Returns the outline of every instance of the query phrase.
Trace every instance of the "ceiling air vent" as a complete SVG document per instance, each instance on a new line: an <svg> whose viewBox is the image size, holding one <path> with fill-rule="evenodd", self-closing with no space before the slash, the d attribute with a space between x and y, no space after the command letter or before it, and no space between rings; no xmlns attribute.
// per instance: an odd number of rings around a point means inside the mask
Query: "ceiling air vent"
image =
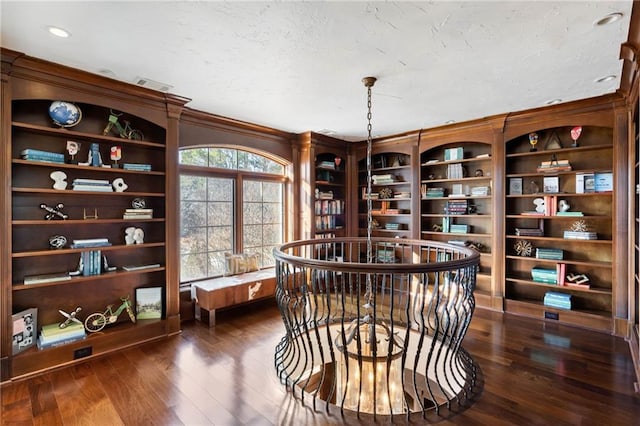
<svg viewBox="0 0 640 426"><path fill-rule="evenodd" d="M146 78L142 77L135 77L135 84L147 88L158 91L165 92L169 91L173 86Z"/></svg>

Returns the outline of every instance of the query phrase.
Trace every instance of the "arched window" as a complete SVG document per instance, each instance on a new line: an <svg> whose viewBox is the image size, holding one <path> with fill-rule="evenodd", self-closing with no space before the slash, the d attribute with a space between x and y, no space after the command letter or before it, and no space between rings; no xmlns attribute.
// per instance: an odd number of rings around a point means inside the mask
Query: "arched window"
<svg viewBox="0 0 640 426"><path fill-rule="evenodd" d="M180 176L180 248L181 282L220 276L225 273L225 255L242 253L250 255L258 254L261 269L275 264L272 254L273 248L283 242L285 222L284 218L286 170L283 163L256 153L237 149L213 147L182 148L179 152Z"/></svg>

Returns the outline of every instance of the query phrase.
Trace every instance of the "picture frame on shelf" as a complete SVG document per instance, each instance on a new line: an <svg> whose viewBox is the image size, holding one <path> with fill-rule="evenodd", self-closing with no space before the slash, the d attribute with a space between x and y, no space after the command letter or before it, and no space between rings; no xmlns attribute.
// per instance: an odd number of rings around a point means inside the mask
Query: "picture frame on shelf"
<svg viewBox="0 0 640 426"><path fill-rule="evenodd" d="M29 308L12 315L12 353L15 355L28 349L36 345L37 339L37 312L37 308Z"/></svg>
<svg viewBox="0 0 640 426"><path fill-rule="evenodd" d="M543 192L546 193L559 193L560 191L559 181L559 177L557 176L545 176L543 179Z"/></svg>
<svg viewBox="0 0 640 426"><path fill-rule="evenodd" d="M510 178L509 181L509 195L522 195L523 193L523 179L521 178Z"/></svg>
<svg viewBox="0 0 640 426"><path fill-rule="evenodd" d="M141 287L135 289L136 316L136 320L161 319L164 317L164 306L163 287Z"/></svg>

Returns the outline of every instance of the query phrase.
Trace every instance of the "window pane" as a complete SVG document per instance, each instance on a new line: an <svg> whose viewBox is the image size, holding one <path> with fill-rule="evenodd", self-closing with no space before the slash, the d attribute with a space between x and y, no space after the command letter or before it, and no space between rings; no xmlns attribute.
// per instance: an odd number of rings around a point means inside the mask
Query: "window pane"
<svg viewBox="0 0 640 426"><path fill-rule="evenodd" d="M195 148L193 149L187 149L179 151L179 163L181 164L199 166L207 166L208 150L207 148Z"/></svg>
<svg viewBox="0 0 640 426"><path fill-rule="evenodd" d="M243 228L243 245L245 249L252 247L258 247L262 245L262 225L244 225Z"/></svg>
<svg viewBox="0 0 640 426"><path fill-rule="evenodd" d="M283 240L283 183L244 179L243 184L243 247L246 252L259 253L261 257L261 268L275 265L272 253L274 246L281 244Z"/></svg>
<svg viewBox="0 0 640 426"><path fill-rule="evenodd" d="M206 178L202 177L192 176L185 176L180 177L180 195L182 200L197 200L202 201L206 199Z"/></svg>
<svg viewBox="0 0 640 426"><path fill-rule="evenodd" d="M243 202L262 202L262 182L249 180L243 180Z"/></svg>
<svg viewBox="0 0 640 426"><path fill-rule="evenodd" d="M263 214L263 223L282 223L282 203L264 203Z"/></svg>
<svg viewBox="0 0 640 426"><path fill-rule="evenodd" d="M263 186L263 195L264 201L282 203L282 196L283 184L276 182L264 182L262 186Z"/></svg>
<svg viewBox="0 0 640 426"><path fill-rule="evenodd" d="M221 168L234 170L237 169L237 150L233 149L221 148L209 148L209 167Z"/></svg>
<svg viewBox="0 0 640 426"><path fill-rule="evenodd" d="M284 174L284 167L280 164L272 160L258 154L242 151L238 151L238 168L239 170L280 174Z"/></svg>
<svg viewBox="0 0 640 426"><path fill-rule="evenodd" d="M207 219L206 210L207 202L182 201L180 209L181 209L181 228L206 226Z"/></svg>
<svg viewBox="0 0 640 426"><path fill-rule="evenodd" d="M202 227L188 227L181 230L180 249L181 254L192 254L205 252L207 247L206 234L206 228Z"/></svg>
<svg viewBox="0 0 640 426"><path fill-rule="evenodd" d="M209 251L226 251L231 252L233 249L233 231L231 226L227 226L223 227L208 227L208 247L207 247ZM202 230L203 235L207 232L206 230Z"/></svg>
<svg viewBox="0 0 640 426"><path fill-rule="evenodd" d="M263 223L262 204L260 203L256 203L250 202L252 203L243 203L243 221L245 225L259 224Z"/></svg>
<svg viewBox="0 0 640 426"><path fill-rule="evenodd" d="M233 179L225 178L207 178L207 186L208 184L207 196L209 201L226 201L231 202L233 199L233 187L234 183Z"/></svg>
<svg viewBox="0 0 640 426"><path fill-rule="evenodd" d="M210 252L208 258L209 262L208 266L209 270L208 276L219 276L224 274L224 269L225 261L223 252Z"/></svg>
<svg viewBox="0 0 640 426"><path fill-rule="evenodd" d="M180 271L181 277L181 282L208 277L207 276L207 256L205 252L200 254L190 254L181 256L181 267Z"/></svg>
<svg viewBox="0 0 640 426"><path fill-rule="evenodd" d="M208 223L210 226L233 225L233 204L230 202L211 202L207 203L208 207Z"/></svg>

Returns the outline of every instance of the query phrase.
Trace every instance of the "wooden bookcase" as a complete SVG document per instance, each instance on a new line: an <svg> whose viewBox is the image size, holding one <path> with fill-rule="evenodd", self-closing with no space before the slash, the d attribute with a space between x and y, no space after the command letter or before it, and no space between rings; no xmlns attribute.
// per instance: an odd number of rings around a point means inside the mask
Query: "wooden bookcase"
<svg viewBox="0 0 640 426"><path fill-rule="evenodd" d="M3 182L11 195L2 200L8 213L1 226L9 235L3 243L2 260L8 267L2 271L2 321L7 325L2 334L2 381L23 377L86 357L90 357L179 332L178 280L177 273L176 187L175 167L166 160L177 158L177 122L184 100L96 77L63 67L47 64L47 74L40 74L41 63L18 56L10 66L4 59L12 53L3 51L3 121ZM39 330L43 325L62 322L64 318L57 310L69 312L82 308L77 316L82 321L93 312L104 312L107 305L119 306L121 297L129 297L135 309L135 290L142 287L161 287L165 304L163 319L131 322L125 313L99 333L89 333L86 340L42 350L33 347L14 355L11 349L11 314L30 308L37 308ZM77 271L82 252L99 251L116 270L92 275L78 275L62 281L47 281L25 284L25 276ZM121 163L142 163L151 165L151 171L128 170L72 163L66 151L67 141L79 142L80 148L75 160L86 163L91 144L98 144L103 165L112 165L109 154L111 146L120 146L122 151ZM49 106L54 99L72 102L82 110L82 120L75 127L61 128L53 123L48 114ZM143 140L124 139L113 133L102 135L112 109L122 113L121 120L127 120L145 135ZM112 182L119 177L129 187L122 192L73 191L73 179L92 179ZM26 148L65 154L65 163L52 163L20 158ZM153 218L123 219L125 209L132 208L133 199L142 199L153 212ZM70 248L74 239L108 238L111 245L97 248ZM125 230L128 226L144 230L144 242L140 244L125 244ZM52 207L62 204L67 219L46 219L42 204ZM67 189L54 189L50 174L56 170L66 174ZM49 237L62 235L68 240L64 248L52 249L49 245ZM134 265L159 265L148 269L126 270L122 267Z"/></svg>
<svg viewBox="0 0 640 426"><path fill-rule="evenodd" d="M613 128L584 125L576 146L572 146L571 130L580 124L541 129L512 139L506 143L505 206L505 310L523 313L537 313L542 317L609 331L612 327L613 291L613 227L614 209ZM542 304L547 291L571 295L571 309L560 309ZM540 282L538 273L533 279L533 268L556 272L558 283ZM598 239L570 239L567 231L580 229L595 232ZM543 250L554 249L563 255L561 259L545 257ZM535 134L538 138L535 151L531 151L530 138ZM585 276L590 280L581 287L575 286L574 282L583 281ZM563 213L557 206L566 203L571 207ZM567 276L583 276L572 282ZM550 167L540 168L550 162ZM564 165L566 160L570 167Z"/></svg>
<svg viewBox="0 0 640 426"><path fill-rule="evenodd" d="M481 254L481 262L477 277L476 294L489 297L492 293L493 233L493 168L492 147L490 143L467 142L442 145L421 153L421 191L421 238L476 247ZM449 155L458 153L460 157L451 159Z"/></svg>

